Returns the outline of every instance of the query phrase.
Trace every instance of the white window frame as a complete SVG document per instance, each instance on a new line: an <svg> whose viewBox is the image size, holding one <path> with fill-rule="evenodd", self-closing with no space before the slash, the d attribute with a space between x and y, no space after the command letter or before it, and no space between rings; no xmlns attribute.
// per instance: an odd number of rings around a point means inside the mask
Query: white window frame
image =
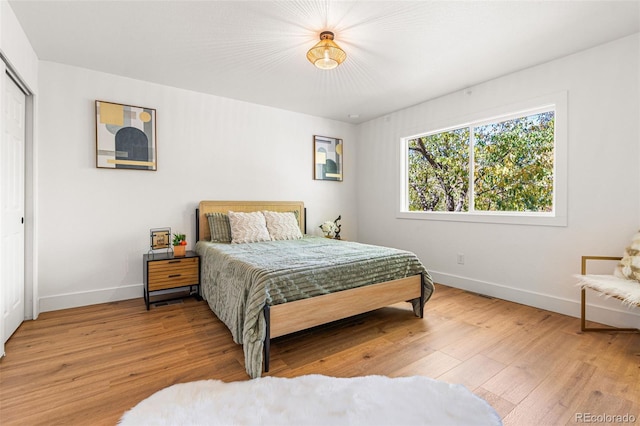
<svg viewBox="0 0 640 426"><path fill-rule="evenodd" d="M402 219L434 220L449 221L552 226L567 226L567 158L568 142L567 92L560 92L464 117L460 117L442 125L428 129L423 132L401 138L400 145L399 178L399 202L396 217ZM408 211L408 147L409 141L418 137L471 126L477 126L534 114L554 110L555 118L553 211L549 212L521 212L477 211L473 210L473 190L469 191L469 212L427 211ZM470 189L473 183L473 143L470 143Z"/></svg>

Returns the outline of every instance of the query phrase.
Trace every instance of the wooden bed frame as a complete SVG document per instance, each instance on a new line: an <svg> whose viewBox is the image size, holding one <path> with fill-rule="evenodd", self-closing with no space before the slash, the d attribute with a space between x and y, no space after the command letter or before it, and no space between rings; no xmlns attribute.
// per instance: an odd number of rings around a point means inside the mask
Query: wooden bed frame
<svg viewBox="0 0 640 426"><path fill-rule="evenodd" d="M267 328L267 332L264 345L264 371L269 372L270 339L374 310L397 303L420 298L420 318L423 318L424 295L423 275L419 274L405 278L352 289L272 306L265 306L264 311ZM196 232L199 240L210 240L210 232L206 214L214 212L225 213L229 211L242 212L249 212L266 210L280 212L297 212L300 227L303 234L306 230L306 220L304 203L296 201L201 201L196 212Z"/></svg>

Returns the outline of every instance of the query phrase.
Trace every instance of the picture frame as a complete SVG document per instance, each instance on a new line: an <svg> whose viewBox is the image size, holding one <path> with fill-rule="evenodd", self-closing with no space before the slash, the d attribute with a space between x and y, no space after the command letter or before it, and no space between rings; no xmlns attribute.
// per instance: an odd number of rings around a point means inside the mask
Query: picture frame
<svg viewBox="0 0 640 426"><path fill-rule="evenodd" d="M151 108L128 105L96 100L95 104L96 126L96 168L146 170L157 171L157 146L156 123L156 110Z"/></svg>
<svg viewBox="0 0 640 426"><path fill-rule="evenodd" d="M154 229L150 229L150 251L154 250L167 249L171 249L171 228L156 228Z"/></svg>
<svg viewBox="0 0 640 426"><path fill-rule="evenodd" d="M343 139L337 138L314 135L313 141L314 151L314 179L318 180L339 181L343 181Z"/></svg>

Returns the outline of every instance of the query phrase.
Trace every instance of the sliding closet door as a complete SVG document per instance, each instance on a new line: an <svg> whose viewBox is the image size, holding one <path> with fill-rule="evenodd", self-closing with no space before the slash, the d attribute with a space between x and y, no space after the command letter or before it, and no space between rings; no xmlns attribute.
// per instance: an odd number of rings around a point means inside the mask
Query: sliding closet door
<svg viewBox="0 0 640 426"><path fill-rule="evenodd" d="M2 312L3 326L2 339L4 344L23 321L25 317L25 237L24 224L25 202L25 147L26 131L25 126L26 96L9 75L3 72L2 97L2 134L0 138L0 206L0 288L2 292Z"/></svg>

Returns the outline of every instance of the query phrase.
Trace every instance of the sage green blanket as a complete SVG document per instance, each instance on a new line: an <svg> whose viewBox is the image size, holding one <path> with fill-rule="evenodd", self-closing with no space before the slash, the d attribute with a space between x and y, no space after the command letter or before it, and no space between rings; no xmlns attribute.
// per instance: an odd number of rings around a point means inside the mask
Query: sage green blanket
<svg viewBox="0 0 640 426"><path fill-rule="evenodd" d="M424 277L425 302L429 299L434 289L431 277L418 258L411 252L390 248L329 239L320 237L307 236L299 240L274 241L240 244L227 244L204 241L198 242L195 249L202 259L201 274L202 294L217 317L228 326L235 342L243 345L247 373L253 378L260 377L263 363L263 345L266 333L266 327L263 310L265 304L273 305L348 289L388 281L422 273ZM419 300L414 303L414 313L419 311Z"/></svg>

